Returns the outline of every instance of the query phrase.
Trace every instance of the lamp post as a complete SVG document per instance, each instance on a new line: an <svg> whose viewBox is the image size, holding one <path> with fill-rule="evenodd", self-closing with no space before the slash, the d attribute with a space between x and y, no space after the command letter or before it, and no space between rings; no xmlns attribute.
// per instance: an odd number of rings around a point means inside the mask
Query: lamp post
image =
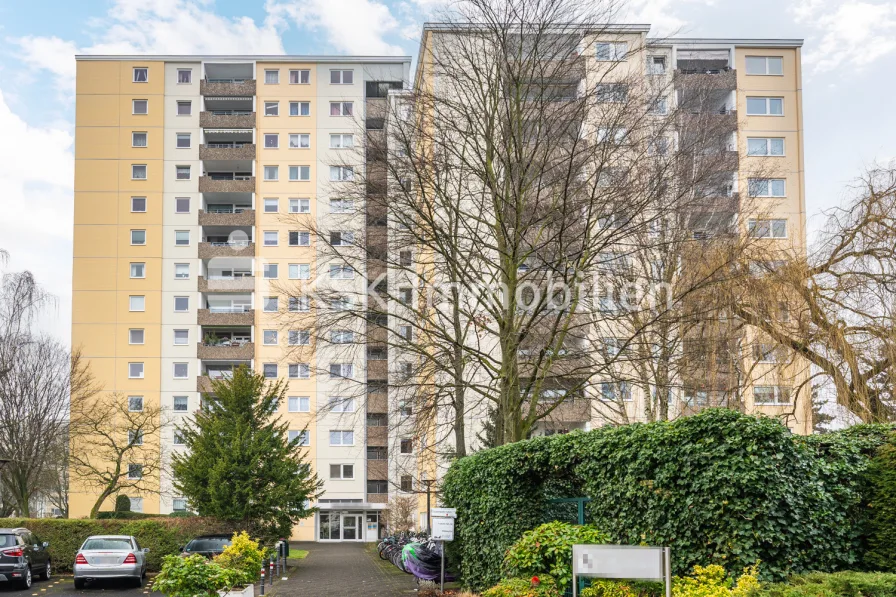
<svg viewBox="0 0 896 597"><path fill-rule="evenodd" d="M435 480L426 478L421 481L425 484L427 492L427 530L426 528L427 535L431 534L431 487Z"/></svg>

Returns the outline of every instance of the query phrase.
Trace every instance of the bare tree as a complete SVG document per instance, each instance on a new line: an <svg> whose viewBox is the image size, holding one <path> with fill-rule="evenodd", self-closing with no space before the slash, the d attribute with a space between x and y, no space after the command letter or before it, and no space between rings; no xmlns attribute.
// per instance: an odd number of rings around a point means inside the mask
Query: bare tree
<svg viewBox="0 0 896 597"><path fill-rule="evenodd" d="M818 369L818 375L833 385L837 404L865 422L891 421L894 417L893 379L896 356L896 306L894 302L896 279L896 166L870 168L858 181L846 206L827 212L827 223L809 256L803 259L784 250L770 256L768 252L751 262L755 274L742 279L729 296L733 312L740 318L763 331L770 340L802 356Z"/></svg>
<svg viewBox="0 0 896 597"><path fill-rule="evenodd" d="M411 530L414 526L417 509L417 495L407 495L395 494L390 499L384 513L384 517L387 529L391 533L399 533Z"/></svg>

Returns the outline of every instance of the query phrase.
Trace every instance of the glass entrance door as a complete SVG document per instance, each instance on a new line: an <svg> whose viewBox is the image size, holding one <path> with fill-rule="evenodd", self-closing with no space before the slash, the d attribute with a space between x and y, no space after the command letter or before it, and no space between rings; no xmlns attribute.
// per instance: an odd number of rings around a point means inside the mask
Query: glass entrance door
<svg viewBox="0 0 896 597"><path fill-rule="evenodd" d="M321 540L341 540L340 525L341 516L337 513L324 513L320 513L319 538Z"/></svg>
<svg viewBox="0 0 896 597"><path fill-rule="evenodd" d="M354 541L363 539L363 528L362 523L363 517L353 514L349 515L343 515L342 520L342 539L346 541Z"/></svg>

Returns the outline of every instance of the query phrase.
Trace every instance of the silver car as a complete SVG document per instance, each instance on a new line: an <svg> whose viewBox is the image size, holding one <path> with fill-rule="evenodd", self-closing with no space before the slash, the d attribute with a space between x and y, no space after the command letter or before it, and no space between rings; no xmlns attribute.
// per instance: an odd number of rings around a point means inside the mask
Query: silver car
<svg viewBox="0 0 896 597"><path fill-rule="evenodd" d="M73 568L75 589L83 589L87 581L96 579L119 578L128 579L141 587L146 574L146 554L150 549L141 549L135 537L119 535L109 535L107 536L92 536L87 538L78 551Z"/></svg>

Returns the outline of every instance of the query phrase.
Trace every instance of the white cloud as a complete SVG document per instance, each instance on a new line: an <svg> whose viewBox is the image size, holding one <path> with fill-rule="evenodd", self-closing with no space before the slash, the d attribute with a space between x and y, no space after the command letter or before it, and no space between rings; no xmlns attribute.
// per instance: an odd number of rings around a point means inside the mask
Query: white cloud
<svg viewBox="0 0 896 597"><path fill-rule="evenodd" d="M289 0L268 0L266 8L272 17L285 19L291 21L300 29L322 30L328 42L338 51L358 55L400 55L405 53L401 47L386 42L384 36L399 32L399 24L386 5L376 0Z"/></svg>
<svg viewBox="0 0 896 597"><path fill-rule="evenodd" d="M790 9L796 21L817 31L804 51L803 62L812 72L823 72L833 70L844 64L861 68L869 65L884 56L896 51L896 4L890 2L876 3L852 0L801 0Z"/></svg>

